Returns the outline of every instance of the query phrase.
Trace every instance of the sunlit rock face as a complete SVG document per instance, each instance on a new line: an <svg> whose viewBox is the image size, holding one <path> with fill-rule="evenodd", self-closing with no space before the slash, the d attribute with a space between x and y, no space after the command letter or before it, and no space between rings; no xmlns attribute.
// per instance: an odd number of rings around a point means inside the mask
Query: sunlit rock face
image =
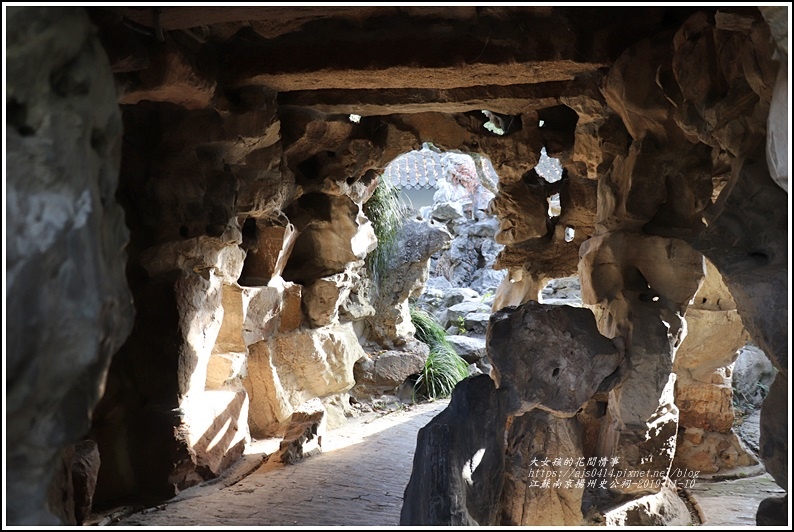
<svg viewBox="0 0 794 532"><path fill-rule="evenodd" d="M379 298L363 266L376 241L363 209L384 167L399 155L431 141L437 148L487 156L500 178L489 210L498 217L496 268L505 272L493 302L489 351L499 389L486 376L463 386L443 424L420 437L429 464L451 456L442 484L431 487L417 470L403 513L403 524L545 524L541 507L553 508L553 522L655 523L662 514L676 517L663 486L558 489L536 498L522 479L533 458L556 449L621 460L623 470L666 474L678 448L704 446L710 464L728 436L727 373L719 369L742 334L738 320L779 371L762 413L762 461L779 484L787 486L788 243L785 141L787 32L781 13L772 8L496 6L470 7L259 7L223 8L9 8L8 55L8 385L9 523L50 524L44 501L62 449L88 437L101 455L93 506L161 501L189 486L217 476L240 456L251 436L278 435L310 401L322 401L327 425L342 423L355 380L385 390L422 362L412 343L406 302L423 282L425 256L444 239L408 236L401 248L413 258L393 270L387 298ZM535 304L548 280L580 275L584 309L549 311ZM699 302L705 256L719 273L736 309ZM561 163L560 180L546 180L536 168L543 149ZM527 318L549 332L549 342L521 329ZM758 521L774 523L776 502L770 501ZM433 511L421 505L430 492L444 499ZM575 365L590 368L589 377L566 372ZM527 382L511 379L511 368L520 369ZM394 365L391 354L412 354Z"/></svg>
<svg viewBox="0 0 794 532"><path fill-rule="evenodd" d="M251 400L252 406L249 418L252 434L259 438L272 436L280 431L298 406L311 398L323 399L347 392L355 383L353 376L353 365L364 353L352 328L352 323L317 329L305 329L249 345L248 375L243 382Z"/></svg>
<svg viewBox="0 0 794 532"><path fill-rule="evenodd" d="M687 335L676 354L674 369L676 375L675 402L679 409L679 433L675 462L677 466L707 473L712 473L757 463L732 431L734 416L732 380L732 365L748 338L732 298L715 267L707 261L706 277L687 310Z"/></svg>

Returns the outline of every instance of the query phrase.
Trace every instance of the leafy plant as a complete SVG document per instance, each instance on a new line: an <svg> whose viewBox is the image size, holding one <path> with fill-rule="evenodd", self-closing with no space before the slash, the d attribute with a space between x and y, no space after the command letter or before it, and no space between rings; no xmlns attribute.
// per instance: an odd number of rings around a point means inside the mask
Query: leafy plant
<svg viewBox="0 0 794 532"><path fill-rule="evenodd" d="M411 318L416 330L416 338L429 346L430 352L424 367L417 380L414 388L415 394L430 398L441 398L448 397L452 392L456 384L468 376L468 364L456 352L447 339L447 333L430 314L417 308L411 307Z"/></svg>
<svg viewBox="0 0 794 532"><path fill-rule="evenodd" d="M458 329L458 334L463 335L465 335L468 331L465 324L465 319L462 315L457 318L457 323L456 325Z"/></svg>
<svg viewBox="0 0 794 532"><path fill-rule="evenodd" d="M373 194L364 205L364 212L371 222L378 241L377 246L367 257L366 261L367 269L375 285L379 287L382 274L387 270L390 259L396 251L397 235L406 217L408 210L400 198L400 192L385 175L381 175L378 179L378 183Z"/></svg>

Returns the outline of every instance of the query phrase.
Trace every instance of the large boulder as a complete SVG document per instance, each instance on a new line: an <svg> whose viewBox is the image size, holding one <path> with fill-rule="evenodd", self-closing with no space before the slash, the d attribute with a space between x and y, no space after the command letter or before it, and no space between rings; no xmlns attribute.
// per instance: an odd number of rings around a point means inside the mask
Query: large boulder
<svg viewBox="0 0 794 532"><path fill-rule="evenodd" d="M291 333L278 336L249 346L248 373L243 382L250 398L249 423L252 436L259 438L272 436L284 429L292 413L305 401L315 398L326 398L349 391L355 384L353 369L355 362L365 356L351 323L315 329L299 329Z"/></svg>
<svg viewBox="0 0 794 532"><path fill-rule="evenodd" d="M400 519L401 526L491 526L499 524L500 502L504 472L504 459L505 393L495 388L493 381L485 374L460 381L454 391L449 406L418 432L411 477L405 491Z"/></svg>
<svg viewBox="0 0 794 532"><path fill-rule="evenodd" d="M423 369L429 354L428 346L411 338L401 351L387 350L371 354L358 360L354 367L355 387L351 390L351 394L357 397L379 396L385 394L394 395L407 378L420 373Z"/></svg>
<svg viewBox="0 0 794 532"><path fill-rule="evenodd" d="M591 310L564 306L550 306L531 301L523 305L502 309L492 315L487 336L488 353L499 387L510 393L510 414L517 415L539 407L558 416L571 417L599 390L605 391L610 383L609 378L623 360L623 346L619 343L600 335Z"/></svg>
<svg viewBox="0 0 794 532"><path fill-rule="evenodd" d="M15 29L7 34L6 122L7 130L5 165L9 170L5 184L7 250L6 255L5 301L12 312L7 314L6 402L7 518L9 525L33 525L58 524L58 520L45 509L46 493L63 448L84 437L90 425L90 415L101 395L111 356L119 349L132 328L133 306L125 275L127 228L115 195L118 180L122 126L113 77L107 58L84 9L72 7L16 7L7 9L6 22Z"/></svg>
<svg viewBox="0 0 794 532"><path fill-rule="evenodd" d="M453 305L447 309L446 318L442 324L447 327L452 326L461 327L461 326L465 327L465 320L468 315L477 313L482 314L490 314L490 307L479 300L468 300L457 304Z"/></svg>
<svg viewBox="0 0 794 532"><path fill-rule="evenodd" d="M472 365L486 356L486 343L485 339L460 335L448 335L447 339L458 355Z"/></svg>
<svg viewBox="0 0 794 532"><path fill-rule="evenodd" d="M463 209L459 203L453 202L444 202L434 205L431 215L434 219L444 222L464 217Z"/></svg>
<svg viewBox="0 0 794 532"><path fill-rule="evenodd" d="M732 376L732 384L737 400L740 404L753 407L760 407L770 388L775 378L777 371L760 348L752 344L747 344L740 349L733 365Z"/></svg>

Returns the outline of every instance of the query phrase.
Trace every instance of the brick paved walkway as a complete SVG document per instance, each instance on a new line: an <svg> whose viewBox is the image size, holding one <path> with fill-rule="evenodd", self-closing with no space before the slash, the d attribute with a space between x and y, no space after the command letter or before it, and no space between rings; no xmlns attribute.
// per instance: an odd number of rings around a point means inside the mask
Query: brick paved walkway
<svg viewBox="0 0 794 532"><path fill-rule="evenodd" d="M238 482L240 471L250 471L252 466L240 465L231 478L189 489L165 504L132 515L113 524L124 526L310 526L321 527L344 526L398 526L404 490L410 477L417 431L448 405L448 401L438 401L387 414L369 414L350 420L344 427L328 432L324 439L324 453L306 458L295 466L273 466L266 464ZM695 501L705 525L753 526L755 511L762 498L783 494L767 475L730 481L712 482L701 480L688 492ZM253 450L272 452L277 448L277 440L258 443ZM246 458L247 463L259 463L254 455Z"/></svg>
<svg viewBox="0 0 794 532"><path fill-rule="evenodd" d="M221 484L193 488L180 499L130 516L114 524L125 526L343 526L398 526L404 490L410 477L417 432L447 405L448 400L413 406L408 410L378 416L370 415L351 420L345 427L328 432L323 442L325 452L305 459L296 465L268 469L268 464L228 488Z"/></svg>

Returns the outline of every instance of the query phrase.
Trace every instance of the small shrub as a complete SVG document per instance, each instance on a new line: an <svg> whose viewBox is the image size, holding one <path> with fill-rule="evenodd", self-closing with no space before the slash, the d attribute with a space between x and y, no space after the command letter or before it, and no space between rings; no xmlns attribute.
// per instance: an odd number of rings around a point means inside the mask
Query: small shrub
<svg viewBox="0 0 794 532"><path fill-rule="evenodd" d="M417 395L434 399L448 397L452 392L456 384L468 376L468 364L455 351L447 339L447 333L435 320L431 315L424 311L411 307L411 314L412 322L416 328L416 338L426 344L431 349L424 367L415 384L414 391Z"/></svg>
<svg viewBox="0 0 794 532"><path fill-rule="evenodd" d="M456 325L458 330L458 334L461 335L466 335L468 331L465 324L465 319L462 315L457 318L457 323Z"/></svg>

